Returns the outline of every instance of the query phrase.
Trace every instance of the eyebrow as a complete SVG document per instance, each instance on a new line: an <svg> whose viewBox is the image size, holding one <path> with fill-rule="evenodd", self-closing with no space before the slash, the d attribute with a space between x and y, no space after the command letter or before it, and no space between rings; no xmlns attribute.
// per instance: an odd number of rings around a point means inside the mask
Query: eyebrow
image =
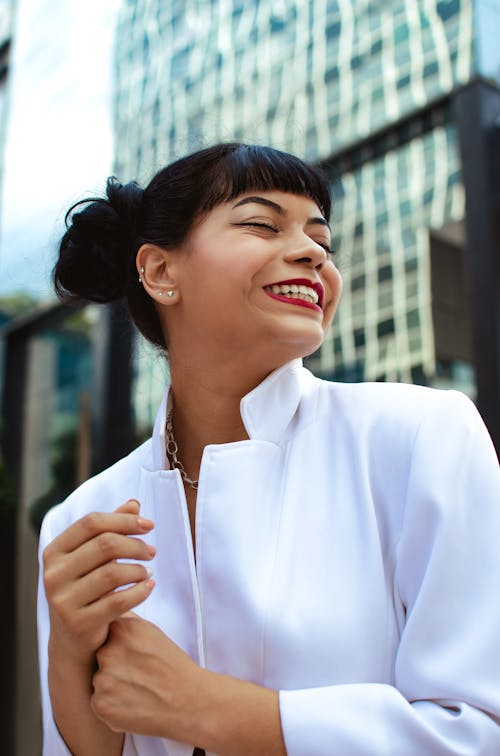
<svg viewBox="0 0 500 756"><path fill-rule="evenodd" d="M258 196L250 196L242 199L235 204L232 209L234 209L245 204L252 203L260 204L267 207L271 208L279 214L283 216L287 214L286 210L278 204L266 198ZM307 218L306 225L316 224L324 226L330 230L330 226L324 217L320 216Z"/></svg>

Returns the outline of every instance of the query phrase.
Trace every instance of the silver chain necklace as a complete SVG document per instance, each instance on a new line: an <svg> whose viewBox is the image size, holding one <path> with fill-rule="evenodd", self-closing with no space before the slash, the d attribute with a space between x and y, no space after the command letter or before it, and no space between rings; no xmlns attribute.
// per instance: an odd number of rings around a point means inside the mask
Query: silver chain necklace
<svg viewBox="0 0 500 756"><path fill-rule="evenodd" d="M172 467L179 470L183 482L196 491L198 488L198 480L194 480L189 478L181 461L178 459L177 454L179 450L173 434L173 409L169 410L166 420L166 451L171 460Z"/></svg>

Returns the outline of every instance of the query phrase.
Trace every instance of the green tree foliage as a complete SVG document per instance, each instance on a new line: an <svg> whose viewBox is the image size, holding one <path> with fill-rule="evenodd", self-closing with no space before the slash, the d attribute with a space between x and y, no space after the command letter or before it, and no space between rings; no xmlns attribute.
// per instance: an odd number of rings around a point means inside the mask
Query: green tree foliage
<svg viewBox="0 0 500 756"><path fill-rule="evenodd" d="M0 315L6 320L24 315L30 312L36 307L38 300L31 295L23 292L20 292L15 294L2 296L0 298Z"/></svg>

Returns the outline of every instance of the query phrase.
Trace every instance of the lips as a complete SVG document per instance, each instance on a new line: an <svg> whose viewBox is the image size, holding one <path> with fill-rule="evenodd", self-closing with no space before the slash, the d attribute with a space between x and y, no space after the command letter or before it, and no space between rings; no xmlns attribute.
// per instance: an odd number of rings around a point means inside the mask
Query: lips
<svg viewBox="0 0 500 756"><path fill-rule="evenodd" d="M264 287L265 291L272 297L284 301L288 301L294 304L298 304L312 308L316 310L321 310L324 297L324 289L322 285L319 281L312 282L307 279L291 279L283 281L279 281Z"/></svg>

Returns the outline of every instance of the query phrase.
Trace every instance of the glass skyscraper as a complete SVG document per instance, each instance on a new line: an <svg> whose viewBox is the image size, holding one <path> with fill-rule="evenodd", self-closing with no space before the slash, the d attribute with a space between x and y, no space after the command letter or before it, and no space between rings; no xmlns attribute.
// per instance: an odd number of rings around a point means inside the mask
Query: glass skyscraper
<svg viewBox="0 0 500 756"><path fill-rule="evenodd" d="M3 180L4 166L4 155L6 138L7 118L8 110L7 106L8 102L8 93L11 63L11 52L13 28L13 24L16 4L14 0L0 0L0 184Z"/></svg>
<svg viewBox="0 0 500 756"><path fill-rule="evenodd" d="M116 149L115 171L122 180L146 180L156 168L192 150L223 139L267 143L324 165L331 178L334 198L333 225L339 265L344 277L344 292L334 328L320 351L309 359L309 366L321 376L343 380L398 380L457 386L476 395L467 304L456 292L464 290L465 198L459 131L453 95L481 72L494 79L500 72L500 52L490 28L500 20L500 4L492 0L389 0L252 0L187 1L129 0L122 5L116 43L117 85L115 107ZM456 285L448 297L445 284L455 275Z"/></svg>
<svg viewBox="0 0 500 756"><path fill-rule="evenodd" d="M325 160L345 145L355 142L470 78L473 67L473 6L471 0L368 2L364 0L238 0L167 2L156 0L128 0L123 4L117 42L118 93L116 103L117 169L131 175L150 170L152 164L169 160L207 140L246 139L272 144L312 160Z"/></svg>

